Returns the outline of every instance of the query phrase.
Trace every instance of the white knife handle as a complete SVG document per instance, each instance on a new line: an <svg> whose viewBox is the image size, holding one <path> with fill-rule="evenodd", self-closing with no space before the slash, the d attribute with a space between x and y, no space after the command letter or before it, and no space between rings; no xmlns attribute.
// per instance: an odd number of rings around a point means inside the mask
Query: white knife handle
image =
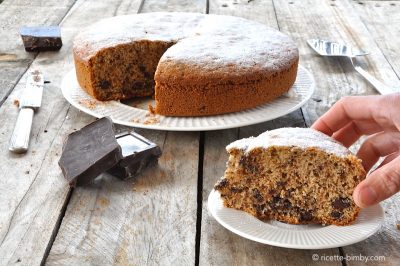
<svg viewBox="0 0 400 266"><path fill-rule="evenodd" d="M10 142L9 150L16 153L25 153L28 149L30 134L33 116L34 112L32 108L21 108L20 110Z"/></svg>

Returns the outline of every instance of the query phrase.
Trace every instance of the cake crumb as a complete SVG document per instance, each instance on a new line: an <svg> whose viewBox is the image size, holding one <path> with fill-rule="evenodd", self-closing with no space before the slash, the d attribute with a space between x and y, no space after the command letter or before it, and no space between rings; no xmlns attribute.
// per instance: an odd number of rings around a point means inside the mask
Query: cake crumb
<svg viewBox="0 0 400 266"><path fill-rule="evenodd" d="M400 223L397 223L397 229L400 230Z"/></svg>
<svg viewBox="0 0 400 266"><path fill-rule="evenodd" d="M155 124L160 122L159 118L158 118L154 116L148 118L142 123L145 124Z"/></svg>
<svg viewBox="0 0 400 266"><path fill-rule="evenodd" d="M18 107L20 106L20 101L17 99L16 98L13 102L14 105Z"/></svg>
<svg viewBox="0 0 400 266"><path fill-rule="evenodd" d="M84 99L83 100L79 100L79 103L90 109L94 109L96 106L96 101L92 100Z"/></svg>
<svg viewBox="0 0 400 266"><path fill-rule="evenodd" d="M148 105L148 109L151 115L152 113L154 116L155 112L155 108L150 104Z"/></svg>
<svg viewBox="0 0 400 266"><path fill-rule="evenodd" d="M136 123L140 123L140 119L139 118L135 118L131 120L131 122Z"/></svg>

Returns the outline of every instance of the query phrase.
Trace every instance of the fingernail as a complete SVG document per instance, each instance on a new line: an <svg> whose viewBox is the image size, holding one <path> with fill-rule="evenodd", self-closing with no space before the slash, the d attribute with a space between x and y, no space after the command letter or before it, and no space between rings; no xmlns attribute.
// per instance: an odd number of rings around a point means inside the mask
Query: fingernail
<svg viewBox="0 0 400 266"><path fill-rule="evenodd" d="M377 203L378 197L377 199L377 194L375 190L369 186L364 186L364 187L360 189L358 198L362 205L365 206L369 206Z"/></svg>

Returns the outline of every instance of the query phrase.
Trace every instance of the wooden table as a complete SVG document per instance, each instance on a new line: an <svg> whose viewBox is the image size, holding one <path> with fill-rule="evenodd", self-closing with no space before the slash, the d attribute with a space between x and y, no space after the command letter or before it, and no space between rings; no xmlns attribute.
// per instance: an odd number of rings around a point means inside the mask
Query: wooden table
<svg viewBox="0 0 400 266"><path fill-rule="evenodd" d="M14 264L19 265L57 264L74 265L199 265L307 265L313 263L312 255L385 256L385 261L372 262L372 264L398 265L400 258L400 231L396 226L400 218L400 194L383 203L386 215L384 226L377 234L360 243L345 247L322 250L293 250L264 245L244 239L223 228L210 216L206 207L207 196L214 184L223 174L227 157L224 146L236 139L258 134L266 130L286 126L308 127L334 103L343 96L377 94L375 90L353 70L349 59L323 58L315 54L306 44L306 39L316 37L347 42L371 52L363 60L365 68L373 75L391 85L400 87L400 1L271 0L198 0L194 1L120 0L99 1L91 0L5 0L0 6L0 247L0 265ZM81 28L103 17L153 11L183 11L240 16L264 23L292 36L300 50L301 64L313 73L316 81L316 91L312 98L302 109L275 120L258 125L220 131L187 133L144 130L136 130L160 145L164 151L158 166L147 171L137 179L124 182L105 174L91 186L72 189L67 185L57 164L61 151L62 143L67 134L91 122L94 118L75 109L61 96L60 83L62 78L73 66L71 47L73 38ZM41 69L50 83L45 86L43 105L35 116L30 149L24 156L8 153L8 143L19 110L13 103L24 89L26 72L34 68ZM64 45L59 52L28 53L24 51L18 32L21 25L61 25ZM323 264L363 265L363 261L317 261Z"/></svg>

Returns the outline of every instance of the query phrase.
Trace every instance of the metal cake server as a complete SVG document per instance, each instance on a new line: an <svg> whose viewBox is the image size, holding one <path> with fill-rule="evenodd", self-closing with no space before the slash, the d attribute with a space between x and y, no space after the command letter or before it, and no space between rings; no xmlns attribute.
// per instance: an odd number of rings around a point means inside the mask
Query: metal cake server
<svg viewBox="0 0 400 266"><path fill-rule="evenodd" d="M315 51L322 56L348 57L356 71L364 77L377 91L383 95L388 94L395 92L400 91L400 88L394 88L387 85L383 83L365 71L357 61L356 56L363 56L369 53L362 50L356 49L348 45L341 44L329 41L322 40L316 39L311 39L306 41L310 46Z"/></svg>
<svg viewBox="0 0 400 266"><path fill-rule="evenodd" d="M20 100L19 108L20 108L19 114L10 140L9 150L16 153L25 153L28 149L31 129L34 111L38 109L41 105L44 82L42 73L37 70L28 73L28 75L25 89Z"/></svg>

